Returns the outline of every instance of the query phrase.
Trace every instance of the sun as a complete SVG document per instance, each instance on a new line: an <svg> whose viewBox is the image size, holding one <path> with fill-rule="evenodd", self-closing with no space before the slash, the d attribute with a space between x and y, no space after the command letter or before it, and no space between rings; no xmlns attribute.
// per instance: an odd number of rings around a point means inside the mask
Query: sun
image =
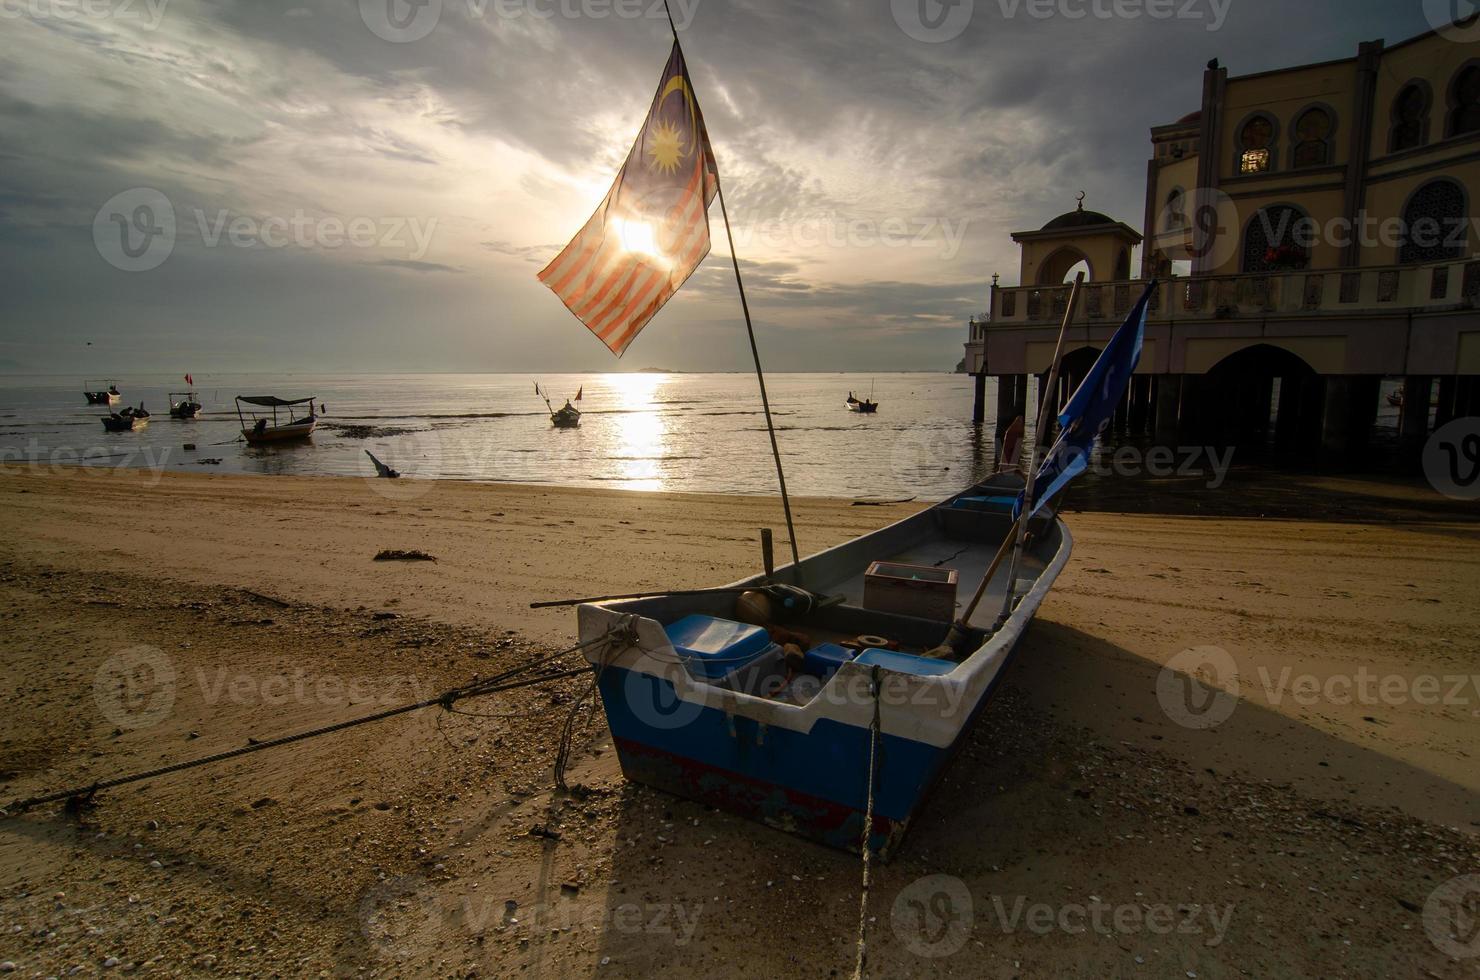
<svg viewBox="0 0 1480 980"><path fill-rule="evenodd" d="M653 133L648 150L654 167L665 174L671 174L677 171L680 162L687 154L682 132L668 122L660 122Z"/></svg>

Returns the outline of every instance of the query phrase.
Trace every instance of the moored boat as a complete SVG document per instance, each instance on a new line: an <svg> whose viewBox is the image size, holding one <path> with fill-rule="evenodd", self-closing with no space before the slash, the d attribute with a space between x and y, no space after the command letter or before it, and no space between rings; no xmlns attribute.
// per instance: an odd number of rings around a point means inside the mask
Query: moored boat
<svg viewBox="0 0 1480 980"><path fill-rule="evenodd" d="M171 417L183 420L192 420L197 418L203 407L196 392L190 391L188 392L178 392L169 394Z"/></svg>
<svg viewBox="0 0 1480 980"><path fill-rule="evenodd" d="M1003 475L894 525L765 575L742 580L722 592L583 604L579 610L580 637L599 672L598 684L625 777L835 846L859 850L871 777L875 795L869 847L885 853L898 844L931 788L1001 679L1020 637L1070 555L1073 538L1051 510L1032 522L1031 542L1016 565L1013 608L999 626L1011 573L992 559L1013 526L1012 507L1023 484L1016 475ZM939 649L970 590L995 566L984 598L967 622L961 660L939 658ZM770 584L805 585L806 594L779 592L758 600ZM870 771L874 725L880 738L877 767Z"/></svg>
<svg viewBox="0 0 1480 980"><path fill-rule="evenodd" d="M855 412L868 414L875 413L878 408L878 403L870 398L861 399L856 398L854 394L850 392L845 403L848 410Z"/></svg>
<svg viewBox="0 0 1480 980"><path fill-rule="evenodd" d="M87 404L110 405L115 404L120 400L121 395L115 382L109 381L94 382L89 381L84 383L85 388L84 393Z"/></svg>
<svg viewBox="0 0 1480 980"><path fill-rule="evenodd" d="M572 404L572 399L567 399L562 409L554 409L545 391L536 383L535 388L536 394L543 399L550 414L552 425L556 428L568 429L580 427L582 412ZM574 401L579 402L583 396L583 385L574 397Z"/></svg>
<svg viewBox="0 0 1480 980"><path fill-rule="evenodd" d="M135 431L147 425L151 417L142 404L137 409L130 406L100 418L106 431L115 432Z"/></svg>
<svg viewBox="0 0 1480 980"><path fill-rule="evenodd" d="M286 399L268 395L264 396L237 396L236 403L243 438L251 445L294 441L309 438L316 427L318 417L313 413L314 396L296 399ZM307 406L306 414L301 416L295 411L300 406ZM257 407L270 409L270 415L256 411ZM249 424L246 419L249 414L253 421ZM250 406L244 413L243 405Z"/></svg>

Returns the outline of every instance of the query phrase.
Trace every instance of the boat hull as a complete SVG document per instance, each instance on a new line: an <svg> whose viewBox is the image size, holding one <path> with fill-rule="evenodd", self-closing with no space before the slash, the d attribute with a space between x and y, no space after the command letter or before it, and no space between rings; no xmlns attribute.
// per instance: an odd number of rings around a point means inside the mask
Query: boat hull
<svg viewBox="0 0 1480 980"><path fill-rule="evenodd" d="M149 423L149 418L136 418L116 419L110 417L101 419L106 432L123 432L136 431L145 427Z"/></svg>
<svg viewBox="0 0 1480 980"><path fill-rule="evenodd" d="M876 412L878 408L878 403L870 402L850 402L846 404L850 411L865 414L871 414Z"/></svg>
<svg viewBox="0 0 1480 980"><path fill-rule="evenodd" d="M242 434L249 445L271 444L304 440L311 436L316 427L316 421L298 425L270 426L264 429L246 428L242 429Z"/></svg>
<svg viewBox="0 0 1480 980"><path fill-rule="evenodd" d="M101 405L110 405L118 403L122 399L120 395L110 393L106 391L100 392L84 392L88 404Z"/></svg>
<svg viewBox="0 0 1480 980"><path fill-rule="evenodd" d="M197 418L201 410L201 406L197 405L180 405L172 408L170 412L171 417L182 420L193 420Z"/></svg>
<svg viewBox="0 0 1480 980"><path fill-rule="evenodd" d="M793 700L749 694L745 685L694 678L670 642L663 626L686 614L725 615L721 599L669 597L581 606L581 639L592 644L586 654L599 668L598 685L624 775L633 781L733 812L815 841L856 852L861 849L870 775L870 749L877 724L879 750L874 775L874 816L868 847L886 857L902 843L909 826L1000 682L1025 629L1073 547L1066 528L1055 518L1040 534L1043 543L1032 559L1032 581L1019 587L1022 598L999 631L976 635L971 654L942 674L912 673L850 660L821 682L815 696ZM920 651L942 641L948 623L847 605L859 599L862 575L849 576L848 569L866 567L866 559L902 554L919 560L921 547L947 556L971 546L983 570L1011 521L1007 515L935 509L807 560L799 566L811 587L845 597L845 603L783 625L821 635L879 634L897 639L900 649ZM981 605L979 629L996 619L1006 586L1006 569ZM777 581L795 581L796 567L777 571ZM734 585L745 588L761 584L758 577Z"/></svg>

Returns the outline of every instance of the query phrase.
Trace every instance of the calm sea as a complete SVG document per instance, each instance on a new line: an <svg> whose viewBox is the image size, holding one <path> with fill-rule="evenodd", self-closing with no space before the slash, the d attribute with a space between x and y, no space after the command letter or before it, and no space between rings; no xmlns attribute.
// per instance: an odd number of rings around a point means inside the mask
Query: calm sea
<svg viewBox="0 0 1480 980"><path fill-rule="evenodd" d="M0 378L0 458L45 463L148 467L180 471L267 474L374 476L367 449L408 477L608 487L641 490L762 494L775 492L776 480L755 378L747 374L636 374L601 375L195 376L206 411L194 422L168 418L168 393L186 386L160 377L117 377L124 404L143 404L154 416L149 427L135 433L105 433L101 407L85 405L82 377ZM942 498L987 472L993 460L991 417L981 432L970 424L971 379L952 374L775 374L767 377L789 489L797 495ZM240 393L316 398L328 408L311 443L252 449L241 442L233 398ZM583 424L577 430L555 430L533 387L539 382L557 404L583 390ZM872 417L849 412L844 403L849 391L873 396L882 406ZM989 387L988 410L995 406L995 392Z"/></svg>

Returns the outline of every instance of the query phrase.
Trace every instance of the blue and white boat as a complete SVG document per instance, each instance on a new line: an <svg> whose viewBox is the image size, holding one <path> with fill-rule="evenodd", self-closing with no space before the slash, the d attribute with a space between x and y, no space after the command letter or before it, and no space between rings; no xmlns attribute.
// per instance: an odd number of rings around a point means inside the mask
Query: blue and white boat
<svg viewBox="0 0 1480 980"><path fill-rule="evenodd" d="M869 848L885 855L898 844L963 738L1001 680L1024 631L1071 554L1072 538L1059 517L1047 509L1030 523L1029 543L1015 567L1002 562L970 619L961 662L922 655L938 646L989 568L1013 524L1012 505L1023 486L1019 477L1002 475L896 524L764 575L734 583L732 591L581 604L577 614L587 657L599 669L598 685L623 772L628 779L756 819L777 828L858 852L860 848L872 774L874 796ZM787 583L832 598L831 603L792 602L773 591L769 610L756 593L770 583ZM1001 619L1010 575L1015 578L1011 612Z"/></svg>

